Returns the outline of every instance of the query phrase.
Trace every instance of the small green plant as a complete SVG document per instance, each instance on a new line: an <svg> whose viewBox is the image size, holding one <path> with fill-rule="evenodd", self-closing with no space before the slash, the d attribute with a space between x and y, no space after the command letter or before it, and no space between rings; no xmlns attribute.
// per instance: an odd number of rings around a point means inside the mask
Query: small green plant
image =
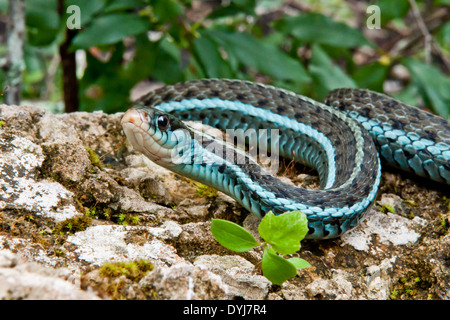
<svg viewBox="0 0 450 320"><path fill-rule="evenodd" d="M450 217L449 215L445 215L441 214L440 225L443 233L446 234L449 232L450 228Z"/></svg>
<svg viewBox="0 0 450 320"><path fill-rule="evenodd" d="M84 214L89 217L94 219L98 219L98 214L96 209L95 206L91 208L87 208L86 206Z"/></svg>
<svg viewBox="0 0 450 320"><path fill-rule="evenodd" d="M445 196L444 195L443 199L445 203L447 206L448 212L450 212L450 199Z"/></svg>
<svg viewBox="0 0 450 320"><path fill-rule="evenodd" d="M80 231L84 231L85 230L91 225L92 221L92 217L91 217L87 215L81 215L71 218L67 219L57 224L57 225L54 230L54 234L62 236L66 235L70 235Z"/></svg>
<svg viewBox="0 0 450 320"><path fill-rule="evenodd" d="M395 213L395 208L391 205L384 204L386 205L382 205L381 209L379 210L383 213L389 212L391 213Z"/></svg>
<svg viewBox="0 0 450 320"><path fill-rule="evenodd" d="M293 254L300 250L300 241L304 238L308 231L308 225L306 215L298 210L281 214L276 216L271 212L267 213L260 223L258 230L261 237L264 241L263 243L258 242L247 230L236 224L225 220L217 219L212 219L211 227L211 231L216 240L225 247L236 252L246 252L258 246L263 246L264 250L262 261L262 270L265 277L274 284L280 285L288 279L297 275L297 269L301 269L311 266L308 262L300 258L296 258L285 259L278 254L287 255Z"/></svg>
<svg viewBox="0 0 450 320"><path fill-rule="evenodd" d="M390 295L390 299L392 300L396 300L398 297L399 292L398 291L394 289L391 293Z"/></svg>
<svg viewBox="0 0 450 320"><path fill-rule="evenodd" d="M85 147L85 150L88 152L89 156L92 166L102 170L104 169L104 165L101 160L97 153L90 148L89 147ZM91 168L91 173L95 173L96 172L95 168Z"/></svg>
<svg viewBox="0 0 450 320"><path fill-rule="evenodd" d="M117 223L120 225L136 225L138 224L140 220L139 216L134 215L130 214L121 213L118 218L118 219Z"/></svg>

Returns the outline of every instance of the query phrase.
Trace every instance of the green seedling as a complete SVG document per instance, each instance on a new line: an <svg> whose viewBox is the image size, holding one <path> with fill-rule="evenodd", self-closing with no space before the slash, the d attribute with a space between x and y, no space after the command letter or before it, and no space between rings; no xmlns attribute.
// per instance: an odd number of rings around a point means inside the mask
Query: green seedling
<svg viewBox="0 0 450 320"><path fill-rule="evenodd" d="M280 285L285 281L297 275L297 269L301 269L311 266L308 262L300 258L294 258L286 259L279 255L290 255L299 251L301 247L300 242L306 235L308 231L308 225L306 215L299 211L293 211L284 213L279 215L275 215L271 212L267 213L260 223L258 230L261 237L264 241L263 243L258 242L247 230L236 224L225 220L217 219L212 219L211 227L211 231L216 240L225 247L236 252L246 252L258 246L263 246L264 250L262 261L262 270L265 277L274 284Z"/></svg>

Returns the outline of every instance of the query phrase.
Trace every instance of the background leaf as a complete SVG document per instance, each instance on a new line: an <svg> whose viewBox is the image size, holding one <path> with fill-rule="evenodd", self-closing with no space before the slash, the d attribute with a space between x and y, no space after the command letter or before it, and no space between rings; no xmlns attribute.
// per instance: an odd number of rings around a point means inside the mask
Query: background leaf
<svg viewBox="0 0 450 320"><path fill-rule="evenodd" d="M166 83L173 83L183 81L184 77L180 51L176 45L172 42L165 38L158 41L158 45L156 49L156 53L155 64L152 71L153 76L160 81Z"/></svg>
<svg viewBox="0 0 450 320"><path fill-rule="evenodd" d="M381 25L385 25L393 19L402 18L408 13L410 8L410 4L408 0L398 0L394 1L390 0L380 0L374 3L380 7L381 17Z"/></svg>
<svg viewBox="0 0 450 320"><path fill-rule="evenodd" d="M141 6L145 5L146 0L111 0L107 5L104 10L104 12L112 12L114 11L139 8ZM89 2L93 2L95 1L91 1Z"/></svg>
<svg viewBox="0 0 450 320"><path fill-rule="evenodd" d="M57 0L27 0L25 3L25 8L27 29L26 30L29 43L34 46L46 46L54 42L59 31L60 22L60 18L57 12Z"/></svg>
<svg viewBox="0 0 450 320"><path fill-rule="evenodd" d="M231 54L243 64L254 68L270 76L278 79L298 81L308 81L309 77L301 64L297 61L288 56L272 44L256 38L248 34L240 32L226 32L215 30L205 30L206 34L222 46L230 54Z"/></svg>
<svg viewBox="0 0 450 320"><path fill-rule="evenodd" d="M298 39L310 43L326 44L341 47L373 46L372 45L359 30L351 27L343 23L335 21L324 15L316 13L306 13L292 17L288 17L281 19L275 23L275 28L283 33L292 35Z"/></svg>
<svg viewBox="0 0 450 320"><path fill-rule="evenodd" d="M230 0L225 3L224 6L221 6L214 10L208 17L214 19L238 14L242 14L244 13L250 15L255 15L254 9L256 4L256 0Z"/></svg>
<svg viewBox="0 0 450 320"><path fill-rule="evenodd" d="M383 92L383 85L390 67L388 65L384 65L378 62L374 62L363 66L359 68L353 73L352 77L357 86L361 88L366 88L375 91L379 92Z"/></svg>
<svg viewBox="0 0 450 320"><path fill-rule="evenodd" d="M65 6L66 8L72 5L76 5L80 8L80 12L81 26L84 27L88 24L94 19L95 19L96 15L100 13L105 6L106 6L107 0L94 0L96 1L88 0L65 0ZM69 14L65 13L64 22L65 22Z"/></svg>
<svg viewBox="0 0 450 320"><path fill-rule="evenodd" d="M154 12L156 17L162 22L166 22L168 20L176 18L176 16L180 15L183 11L183 7L179 1L173 0L155 0L153 1L152 2L152 8Z"/></svg>
<svg viewBox="0 0 450 320"><path fill-rule="evenodd" d="M84 48L85 49L93 46L97 46L115 43L122 40L126 37L138 34L149 29L149 22L144 18L138 17L134 14L116 13L107 15L103 16L93 21L84 31L77 34L73 40L72 47L78 49Z"/></svg>
<svg viewBox="0 0 450 320"><path fill-rule="evenodd" d="M217 42L210 38L207 32L200 32L200 36L194 40L194 49L198 60L201 65L206 77L217 78L231 78L233 73L230 64L221 57L220 52L220 48Z"/></svg>
<svg viewBox="0 0 450 320"><path fill-rule="evenodd" d="M313 80L313 89L316 95L315 99L321 100L326 96L329 91L338 88L356 88L357 86L353 79L350 78L343 70L333 63L324 50L318 45L313 45L312 50L312 57L309 66L309 70Z"/></svg>
<svg viewBox="0 0 450 320"><path fill-rule="evenodd" d="M450 112L449 108L450 104L450 78L440 72L439 70L432 66L412 59L403 59L404 62L411 74L413 81L423 93L429 104L432 109L439 114L448 119Z"/></svg>

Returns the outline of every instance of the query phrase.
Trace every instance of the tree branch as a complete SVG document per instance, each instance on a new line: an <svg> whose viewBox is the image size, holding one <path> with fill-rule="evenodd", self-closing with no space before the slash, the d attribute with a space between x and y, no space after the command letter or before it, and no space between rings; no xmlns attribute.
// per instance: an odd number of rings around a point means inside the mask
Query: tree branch
<svg viewBox="0 0 450 320"><path fill-rule="evenodd" d="M76 74L76 63L75 52L69 51L70 45L77 32L76 30L72 30L66 29L66 38L64 42L60 45L59 50L63 72L63 88L65 108L65 112L74 112L79 110L79 98L78 93L79 89L78 80ZM58 0L58 11L62 19L65 14L64 0Z"/></svg>
<svg viewBox="0 0 450 320"><path fill-rule="evenodd" d="M9 0L7 32L7 54L6 59L2 59L3 68L5 71L5 87L8 87L5 91L5 103L11 105L19 105L21 98L21 88L22 72L24 68L24 54L23 50L25 34L25 5L24 0Z"/></svg>
<svg viewBox="0 0 450 320"><path fill-rule="evenodd" d="M424 38L425 60L426 64L430 64L431 60L431 53L432 37L426 26L415 1L416 0L409 0L415 19L422 34Z"/></svg>

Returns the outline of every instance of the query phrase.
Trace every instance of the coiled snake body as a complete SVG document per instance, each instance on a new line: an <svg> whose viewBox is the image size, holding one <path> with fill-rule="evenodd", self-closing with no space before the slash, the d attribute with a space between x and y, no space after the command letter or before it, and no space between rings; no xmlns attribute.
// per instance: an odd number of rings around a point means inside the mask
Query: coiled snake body
<svg viewBox="0 0 450 320"><path fill-rule="evenodd" d="M252 213L262 216L270 210L277 214L298 209L307 215L310 230L307 237L323 239L336 237L353 227L374 201L380 182L381 170L379 156L388 164L441 183L447 187L450 182L450 125L448 121L424 111L406 105L382 94L360 89L338 89L331 92L323 104L286 90L246 81L219 79L204 79L185 82L155 90L142 98L123 116L122 123L127 138L136 149L158 164L178 173L213 187L231 196ZM270 153L279 152L279 156L303 162L317 170L321 183L321 190L310 190L284 183L266 171L254 160L232 146L186 125L184 120L200 120L205 124L224 130L256 128L258 145L276 145L278 150L268 149ZM264 135L260 129L267 130Z"/></svg>

